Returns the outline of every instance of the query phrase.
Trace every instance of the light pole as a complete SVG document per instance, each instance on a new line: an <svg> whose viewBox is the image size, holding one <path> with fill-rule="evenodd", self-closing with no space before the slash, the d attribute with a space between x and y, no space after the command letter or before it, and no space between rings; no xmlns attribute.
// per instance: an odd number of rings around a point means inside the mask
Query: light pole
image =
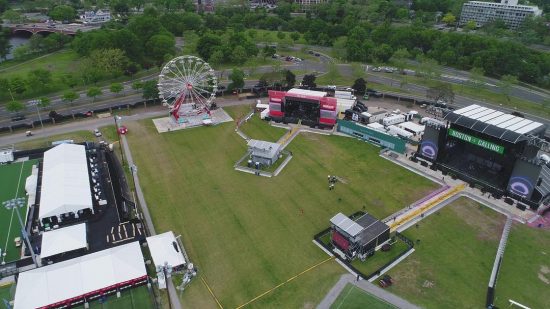
<svg viewBox="0 0 550 309"><path fill-rule="evenodd" d="M39 107L39 105L43 102L40 100L30 100L32 101L28 101L28 105L31 106L35 106L39 119L41 126L42 130L44 128L43 123L40 112Z"/></svg>
<svg viewBox="0 0 550 309"><path fill-rule="evenodd" d="M38 262L27 233L20 214L19 209L20 208L25 204L26 199L22 197L20 198L14 198L10 200L5 201L1 204L7 209L11 209L16 208L12 211L15 211L17 215L20 224L22 236L31 254L31 256L36 267L40 267L39 266Z"/></svg>
<svg viewBox="0 0 550 309"><path fill-rule="evenodd" d="M117 133L118 137L118 141L121 154L122 165L124 166L125 162L124 161L124 156L122 148L121 138L121 134L119 129L119 125L118 121L122 120L122 117L115 115L114 118L115 126Z"/></svg>

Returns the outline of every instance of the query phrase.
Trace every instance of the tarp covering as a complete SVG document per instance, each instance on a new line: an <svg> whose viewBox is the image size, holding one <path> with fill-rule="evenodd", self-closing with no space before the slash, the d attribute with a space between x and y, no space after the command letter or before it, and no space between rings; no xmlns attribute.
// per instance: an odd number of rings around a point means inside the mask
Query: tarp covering
<svg viewBox="0 0 550 309"><path fill-rule="evenodd" d="M75 213L80 210L93 208L85 147L83 145L69 144L62 144L44 152L42 185L39 212L39 219L70 213Z"/></svg>
<svg viewBox="0 0 550 309"><path fill-rule="evenodd" d="M108 249L66 261L20 273L17 285L14 303L14 308L19 309L38 308L61 302L78 297L133 280L147 276L141 249L138 241Z"/></svg>
<svg viewBox="0 0 550 309"><path fill-rule="evenodd" d="M62 253L87 247L86 228L86 223L82 223L75 225L69 226L42 233L42 239L41 252L40 257L45 258Z"/></svg>
<svg viewBox="0 0 550 309"><path fill-rule="evenodd" d="M343 236L336 231L334 231L332 235L332 241L341 249L345 251L346 250L349 248L349 241Z"/></svg>
<svg viewBox="0 0 550 309"><path fill-rule="evenodd" d="M176 239L172 231L170 231L165 233L156 235L155 236L147 237L147 241L148 245L153 261L156 266L163 265L166 263L172 267L176 267L185 264L185 260L181 249L177 243Z"/></svg>

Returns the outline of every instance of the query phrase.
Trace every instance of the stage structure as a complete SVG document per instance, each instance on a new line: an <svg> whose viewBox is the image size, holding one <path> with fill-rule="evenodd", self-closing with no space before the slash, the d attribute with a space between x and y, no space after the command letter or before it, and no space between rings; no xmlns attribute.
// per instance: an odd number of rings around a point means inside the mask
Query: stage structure
<svg viewBox="0 0 550 309"><path fill-rule="evenodd" d="M169 108L170 117L176 125L182 125L193 126L203 124L207 125L212 123L210 111L214 101L217 90L217 78L214 71L208 63L197 57L193 56L179 56L168 62L163 68L160 74L158 83L159 97L162 101L163 105Z"/></svg>
<svg viewBox="0 0 550 309"><path fill-rule="evenodd" d="M547 125L512 114L508 114L489 108L477 105L471 105L457 110L443 112L445 122L426 122L426 128L414 159L419 160L435 169L441 170L446 174L459 178L484 191L490 192L497 198L505 196L519 201L518 208L524 208L528 206L536 210L542 202L550 196L550 166L543 160L545 148L540 146L537 142L543 140Z"/></svg>

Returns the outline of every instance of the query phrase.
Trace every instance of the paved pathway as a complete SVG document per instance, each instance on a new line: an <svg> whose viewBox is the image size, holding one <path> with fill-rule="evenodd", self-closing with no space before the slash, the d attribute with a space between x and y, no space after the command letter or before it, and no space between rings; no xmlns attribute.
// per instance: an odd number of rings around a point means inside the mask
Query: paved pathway
<svg viewBox="0 0 550 309"><path fill-rule="evenodd" d="M395 306L402 309L421 309L419 307L369 282L365 280L357 281L353 275L349 274L344 274L329 292L317 307L317 309L328 309L334 302L340 293L348 283L352 284L366 292Z"/></svg>

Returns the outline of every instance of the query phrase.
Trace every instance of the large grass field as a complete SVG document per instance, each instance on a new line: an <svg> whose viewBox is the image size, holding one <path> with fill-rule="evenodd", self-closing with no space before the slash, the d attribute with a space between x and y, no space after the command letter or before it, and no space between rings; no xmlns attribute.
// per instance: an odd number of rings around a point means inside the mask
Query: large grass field
<svg viewBox="0 0 550 309"><path fill-rule="evenodd" d="M189 255L224 307L235 307L244 303L315 264L324 260L328 257L312 243L313 235L327 226L331 217L337 212L350 213L363 209L378 217L384 217L400 209L436 188L434 184L379 157L379 148L350 138L310 134L300 135L288 146L295 156L279 176L271 179L233 171L233 163L246 152L246 142L234 132L235 123L229 123L162 134L158 134L151 120L126 123L131 133L127 136L139 171L140 179L157 232L171 230L181 235ZM311 307L318 303L344 270L332 261L328 261L252 303L252 307L295 308L305 306ZM183 293L184 306L192 308L207 308L217 306L199 279ZM326 176L333 173L345 179L347 184L339 183L334 191L328 191ZM268 126L262 122L250 122L244 125ZM264 133L257 135L277 137L276 133Z"/></svg>
<svg viewBox="0 0 550 309"><path fill-rule="evenodd" d="M6 165L0 165L0 182L1 186L0 193L0 203L17 197L25 197L25 184L26 178L31 174L32 164L37 161L31 160L20 163L14 163ZM15 208L7 209L0 204L0 247L2 254L6 253L5 256L0 257L0 261L10 262L19 259L20 255L20 248L16 248L14 242L14 238L20 236L20 227ZM17 208L20 213L23 220L25 220L27 206L26 202L24 207Z"/></svg>
<svg viewBox="0 0 550 309"><path fill-rule="evenodd" d="M396 307L367 293L351 284L347 284L332 305L330 309L360 309L364 308L373 309L392 309Z"/></svg>
<svg viewBox="0 0 550 309"><path fill-rule="evenodd" d="M412 227L403 234L416 242L420 240L415 246L416 251L409 256L389 272L396 283L388 290L424 308L484 308L488 283L500 237L505 220L504 216L467 198L460 198L422 221L418 228Z"/></svg>
<svg viewBox="0 0 550 309"><path fill-rule="evenodd" d="M81 60L79 55L75 52L71 50L64 50L38 57L32 60L29 60L18 64L0 65L0 74L5 78L11 78L15 76L19 76L23 77L30 71L38 69L45 69L55 74L78 72Z"/></svg>
<svg viewBox="0 0 550 309"><path fill-rule="evenodd" d="M547 295L550 290L550 231L531 228L525 225L515 224L512 228L507 244L497 281L495 305L504 308L509 306L508 300L511 299L531 308L550 308L550 297Z"/></svg>

